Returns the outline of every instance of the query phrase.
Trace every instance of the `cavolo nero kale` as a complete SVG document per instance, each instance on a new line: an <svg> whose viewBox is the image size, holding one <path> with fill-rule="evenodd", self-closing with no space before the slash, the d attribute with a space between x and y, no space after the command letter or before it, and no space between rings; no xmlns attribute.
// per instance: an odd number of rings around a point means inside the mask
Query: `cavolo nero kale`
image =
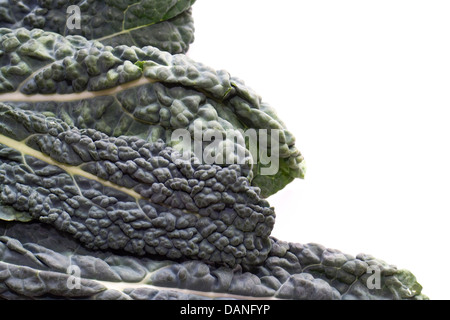
<svg viewBox="0 0 450 320"><path fill-rule="evenodd" d="M17 220L21 221L35 219L71 234L88 248L123 250L135 255L158 254L172 259L187 258L197 258L213 262L219 262L232 266L238 263L255 264L264 262L270 249L269 237L274 223L274 213L266 201L260 199L258 192L241 173L239 165L225 167L203 165L194 157L184 160L177 152L161 143L149 143L136 137L122 136L115 138L92 129L79 130L58 119L44 116L39 113L19 110L5 105L0 105L0 150L2 157L0 183L2 187L0 210L4 212L0 216L5 220Z"/></svg>
<svg viewBox="0 0 450 320"><path fill-rule="evenodd" d="M273 109L239 79L222 70L216 70L182 55L193 40L193 26L190 7L195 1L130 0L124 1L56 1L3 1L0 5L0 77L0 298L9 299L27 298L156 299L266 298L271 299L423 299L420 286L412 274L367 255L352 256L315 244L300 245L281 241L270 236L275 222L275 211L265 199L283 188L294 179L304 177L304 159L295 146L295 140ZM172 138L179 128L195 140L197 130L203 133L218 132L224 140L214 153L215 159L232 155L231 159L244 158L240 163L204 163L195 152L181 154L181 144ZM279 171L269 175L262 172L267 166L244 137L244 131L254 130L258 141L265 140L264 133L273 129L279 132L269 154L279 165ZM67 28L67 7L77 5L81 14L80 29ZM380 288L368 287L372 269L379 272ZM79 271L78 285L75 289L69 284L73 268ZM207 150L209 143L202 140L201 151Z"/></svg>
<svg viewBox="0 0 450 320"><path fill-rule="evenodd" d="M315 244L303 245L280 241L271 237L272 248L267 259L259 266L237 265L234 269L197 260L177 261L155 257L140 257L116 254L112 252L86 249L66 234L60 232L48 225L36 222L27 224L0 221L0 293L0 297L8 299L44 299L51 297L94 299L158 300L167 299L295 299L422 299L421 288L417 283L415 277L408 271L400 270L368 255L353 256ZM380 270L381 289L368 289L367 284L370 280L371 274L365 271L370 268ZM76 278L66 271L70 268L80 274L80 278Z"/></svg>
<svg viewBox="0 0 450 320"><path fill-rule="evenodd" d="M0 58L0 102L5 102L18 108L32 110L59 118L67 123L82 129L92 128L112 136L135 136L151 142L161 139L172 146L171 137L175 129L187 129L194 138L196 125L204 132L210 130L222 133L232 132L244 139L242 131L250 129L277 129L279 133L276 155L280 170L272 175L260 175L264 165L260 162L252 161L249 149L243 154L252 165L246 172L253 185L260 188L264 198L281 189L295 178L303 178L304 170L303 157L295 146L295 140L271 107L241 81L222 70L215 70L180 54L174 55L150 46L141 48L122 45L116 47L106 46L96 41L89 41L78 36L64 36L36 29L31 31L21 28L16 30L0 29L0 48L4 53ZM235 145L234 138L227 142Z"/></svg>
<svg viewBox="0 0 450 320"><path fill-rule="evenodd" d="M150 45L172 53L185 53L194 39L194 26L191 11L191 7L195 0L104 0L7 0L0 2L0 21L1 27L17 29L22 27L29 30L40 29L57 33L65 36L74 35L79 35L91 40L97 40L106 45L126 45L139 47ZM78 27L73 26L76 16L78 13L79 21ZM72 11L70 7L74 7L79 11Z"/></svg>

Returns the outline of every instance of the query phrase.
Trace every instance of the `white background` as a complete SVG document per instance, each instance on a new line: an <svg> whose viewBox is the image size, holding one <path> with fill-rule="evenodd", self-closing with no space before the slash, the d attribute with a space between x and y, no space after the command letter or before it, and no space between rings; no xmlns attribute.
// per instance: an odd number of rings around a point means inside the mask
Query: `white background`
<svg viewBox="0 0 450 320"><path fill-rule="evenodd" d="M269 199L278 214L273 235L282 240L304 243L315 242L354 255L364 252L413 272L424 288L423 292L432 299L449 299L450 234L450 1L353 0L312 1L292 0L198 0L193 8L197 38L190 50L190 56L217 69L225 69L233 75L243 79L277 110L280 117L297 139L297 146L306 158L307 172L305 180L297 180Z"/></svg>

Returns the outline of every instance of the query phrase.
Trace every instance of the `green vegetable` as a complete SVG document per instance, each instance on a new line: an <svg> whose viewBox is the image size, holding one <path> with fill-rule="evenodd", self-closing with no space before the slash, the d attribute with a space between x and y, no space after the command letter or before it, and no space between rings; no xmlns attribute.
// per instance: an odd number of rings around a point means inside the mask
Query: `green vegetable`
<svg viewBox="0 0 450 320"><path fill-rule="evenodd" d="M280 241L270 236L275 220L274 210L264 198L280 190L293 180L304 176L304 159L295 146L295 140L273 109L239 79L194 61L182 54L193 40L193 26L190 7L195 0L15 1L0 1L0 71L0 299L80 298L85 299L299 299L426 299L413 275L366 254L353 256L315 244L304 245ZM69 27L70 4L80 9L80 27ZM270 167L263 155L279 166L269 174ZM216 163L204 163L204 155L212 156ZM187 134L180 142L176 137L181 131ZM195 141L186 146L184 139Z"/></svg>
<svg viewBox="0 0 450 320"><path fill-rule="evenodd" d="M172 53L179 53L186 52L194 39L194 27L190 8L196 0L133 0L119 1L97 0L82 1L78 0L62 1L53 0L39 1L23 1L9 0L0 2L0 23L2 27L17 29L22 27L30 30L37 29L54 32L64 35L80 35L88 39L100 41L104 44L113 46L120 45L136 46L140 47L151 45ZM76 6L79 11L79 28L71 26L75 17L75 11L71 10L70 6Z"/></svg>
<svg viewBox="0 0 450 320"><path fill-rule="evenodd" d="M271 237L272 249L268 257L259 267L244 265L237 268L229 268L193 260L177 261L156 259L149 257L136 257L80 248L77 242L46 225L38 223L22 224L0 222L0 270L0 298L13 299L45 299L49 297L95 299L134 299L138 300L159 299L247 299L251 298L270 299L427 299L420 294L421 288L409 271L400 270L368 255L359 255L355 257L315 244L302 245L280 241ZM372 274L367 272L369 266L380 271L380 289L367 289Z"/></svg>
<svg viewBox="0 0 450 320"><path fill-rule="evenodd" d="M187 129L194 139L196 122L204 132L212 130L229 137L228 132L245 139L241 130L279 129L279 147L273 155L279 162L279 170L272 175L262 174L265 166L251 153L249 145L244 155L246 164L251 166L245 172L252 185L260 188L262 197L267 197L281 189L295 178L304 176L303 158L295 146L295 140L271 107L241 81L222 70L216 71L183 55L172 55L149 46L140 48L121 45L116 47L105 46L98 42L70 36L66 37L37 29L29 31L22 28L16 30L0 29L0 48L4 53L0 58L0 101L19 108L52 115L80 129L92 128L115 138L122 135L139 137L150 142L161 139L171 146L175 145L171 139L174 129ZM231 146L236 144L234 138L227 138ZM238 158L238 150L233 150Z"/></svg>
<svg viewBox="0 0 450 320"><path fill-rule="evenodd" d="M140 138L124 136L115 138L91 129L79 130L55 118L46 117L39 113L12 108L6 105L0 105L0 209L3 220L16 220L23 221L35 219L68 233L89 248L122 250L136 255L157 254L173 259L193 258L222 263L232 266L238 263L258 264L265 260L270 249L269 236L274 223L274 214L267 202L259 198L258 190L250 186L247 179L241 176L239 165L232 165L225 168L214 165L203 165L195 157L185 160L176 152L160 143L150 144Z"/></svg>

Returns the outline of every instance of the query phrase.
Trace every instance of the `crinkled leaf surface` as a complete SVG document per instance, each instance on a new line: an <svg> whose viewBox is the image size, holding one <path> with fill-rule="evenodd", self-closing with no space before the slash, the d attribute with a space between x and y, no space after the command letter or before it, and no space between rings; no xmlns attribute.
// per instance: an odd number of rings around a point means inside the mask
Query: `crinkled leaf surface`
<svg viewBox="0 0 450 320"><path fill-rule="evenodd" d="M213 265L199 261L177 261L125 255L108 252L94 251L80 247L78 243L65 235L46 225L38 223L25 224L0 221L0 298L11 299L44 299L57 297L61 298L146 300L155 299L310 299L427 299L421 293L421 287L412 274L404 270L400 270L382 261L368 255L353 256L315 244L304 245L285 242L271 238L272 248L268 257L262 265L256 267L244 265L234 268ZM367 283L370 279L369 267L380 271L380 289L368 289ZM79 271L78 286L74 286L73 270Z"/></svg>
<svg viewBox="0 0 450 320"><path fill-rule="evenodd" d="M226 146L230 143L233 147L231 152L238 153L234 138L229 139L228 131L244 139L242 132L252 128L259 134L260 130L275 129L279 131L279 146L274 153L279 161L279 170L273 175L261 175L263 164L246 149L244 162L252 166L247 169L243 168L253 185L259 187L263 198L273 194L297 177L304 177L303 156L295 147L295 140L271 107L241 81L222 70L214 70L183 55L172 55L149 46L140 48L121 45L112 47L77 36L64 36L36 29L31 31L22 28L17 30L1 29L0 48L4 53L0 58L0 100L18 108L35 111L58 118L80 129L94 129L111 136L117 137L123 135L138 137L150 142L162 139L170 146L173 131L177 129L187 129L193 138L197 127L201 132L214 131L226 136L225 142L216 156L225 159L227 152Z"/></svg>
<svg viewBox="0 0 450 320"><path fill-rule="evenodd" d="M224 263L231 266L241 263L258 264L265 260L270 249L269 237L274 223L274 213L266 201L259 198L259 189L250 186L246 177L242 177L239 164L223 168L215 165L203 165L193 156L187 159L161 142L152 144L138 138L129 136L111 137L93 129L77 129L56 118L48 117L36 112L20 110L6 105L0 105L0 210L6 208L11 216L3 220L15 220L11 208L17 211L17 220L24 221L24 212L32 219L49 224L72 235L88 248L122 250L138 255L150 254L166 256L171 259L189 258Z"/></svg>
<svg viewBox="0 0 450 320"><path fill-rule="evenodd" d="M173 53L184 52L193 38L193 26L189 8L194 1L24 1L0 2L0 25L16 29L0 28L0 298L15 299L82 298L94 299L425 299L414 275L368 255L351 256L316 244L304 245L284 242L270 237L275 217L274 211L263 198L275 193L296 177L304 177L303 158L296 148L294 139L272 108L240 80L221 70L214 70L183 55L175 55L158 50L154 46ZM242 130L278 129L280 133L276 153L280 163L278 173L271 175L260 174L264 165L255 158L248 145L244 146L244 164L203 164L196 156L182 157L172 136L175 129L186 129L192 137L199 126L202 132L218 131L224 134L230 131L239 136ZM67 4L80 5L83 20L81 30L65 29L66 9ZM369 289L373 269L379 271L380 287ZM73 270L80 283L73 287ZM227 137L224 143L234 146L235 142Z"/></svg>
<svg viewBox="0 0 450 320"><path fill-rule="evenodd" d="M48 1L28 0L9 0L0 2L0 26L15 29L23 27L30 30L35 28L58 33L62 35L80 35L89 39L101 41L104 45L135 45L140 47L150 45L172 53L179 53L186 52L194 39L194 27L190 8L196 0L123 0L119 1L97 0L76 0L64 1L52 0ZM77 6L80 11L80 28L74 28L68 27L68 20L72 22L74 11L68 10L70 6Z"/></svg>

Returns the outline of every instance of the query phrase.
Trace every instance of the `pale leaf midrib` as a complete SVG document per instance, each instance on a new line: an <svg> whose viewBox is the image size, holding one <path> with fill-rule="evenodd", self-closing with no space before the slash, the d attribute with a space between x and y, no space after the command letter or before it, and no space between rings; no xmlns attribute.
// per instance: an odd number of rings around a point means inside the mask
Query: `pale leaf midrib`
<svg viewBox="0 0 450 320"><path fill-rule="evenodd" d="M96 181L107 187L113 188L130 196L137 200L142 200L143 198L140 194L131 189L120 186L109 181L101 178L85 171L78 166L74 166L65 164L57 161L39 151L32 148L26 145L24 141L18 141L1 134L0 135L0 143L10 148L14 149L18 151L23 155L27 155L57 167L63 170L67 173L72 176L79 176L88 179Z"/></svg>
<svg viewBox="0 0 450 320"><path fill-rule="evenodd" d="M225 293L223 292L203 291L173 287L167 287L148 284L149 279L153 273L160 270L156 270L153 272L148 273L144 279L139 282L121 282L103 281L90 278L79 278L82 280L86 280L94 282L109 290L115 290L122 292L127 289L135 289L144 288L162 291L172 291L182 293L195 295L213 299L215 298L245 300L283 300L274 296L259 297ZM56 273L61 273L51 270L36 270L37 275L38 277L40 272L45 272L53 274ZM17 265L8 262L0 261L0 263L11 268ZM33 270L31 267L25 266L19 266L28 270ZM69 278L70 274L62 274ZM62 281L67 280L61 277ZM76 288L71 290L77 290Z"/></svg>
<svg viewBox="0 0 450 320"><path fill-rule="evenodd" d="M194 290L190 289L186 289L174 287L167 287L154 285L146 283L143 281L134 283L124 282L113 282L92 280L97 282L102 285L108 289L116 290L122 292L126 289L137 289L144 288L156 290L161 291L173 291L181 293L194 295L201 296L214 299L215 298L231 299L244 300L279 300L281 299L272 296L266 297L247 296L243 295L234 294L219 292Z"/></svg>
<svg viewBox="0 0 450 320"><path fill-rule="evenodd" d="M150 199L143 196L139 193L130 188L124 187L85 171L79 166L75 166L62 163L55 160L43 153L26 145L27 139L20 141L15 140L4 135L0 134L0 144L4 145L20 152L22 156L27 155L57 167L63 170L71 176L78 176L98 182L105 186L122 192L134 198L138 204L141 199L153 203ZM200 218L198 213L190 210L182 209L176 209L188 214L193 214ZM154 203L154 204L169 209L173 208L164 203Z"/></svg>
<svg viewBox="0 0 450 320"><path fill-rule="evenodd" d="M150 84L158 82L158 81L148 78L142 75L139 79L132 81L107 89L96 91L85 91L77 93L73 93L61 94L57 93L49 94L26 94L19 91L4 93L0 94L0 102L44 102L48 101L65 102L84 100L88 99L92 99L103 96L111 96L128 89L135 87L141 86L146 84Z"/></svg>

